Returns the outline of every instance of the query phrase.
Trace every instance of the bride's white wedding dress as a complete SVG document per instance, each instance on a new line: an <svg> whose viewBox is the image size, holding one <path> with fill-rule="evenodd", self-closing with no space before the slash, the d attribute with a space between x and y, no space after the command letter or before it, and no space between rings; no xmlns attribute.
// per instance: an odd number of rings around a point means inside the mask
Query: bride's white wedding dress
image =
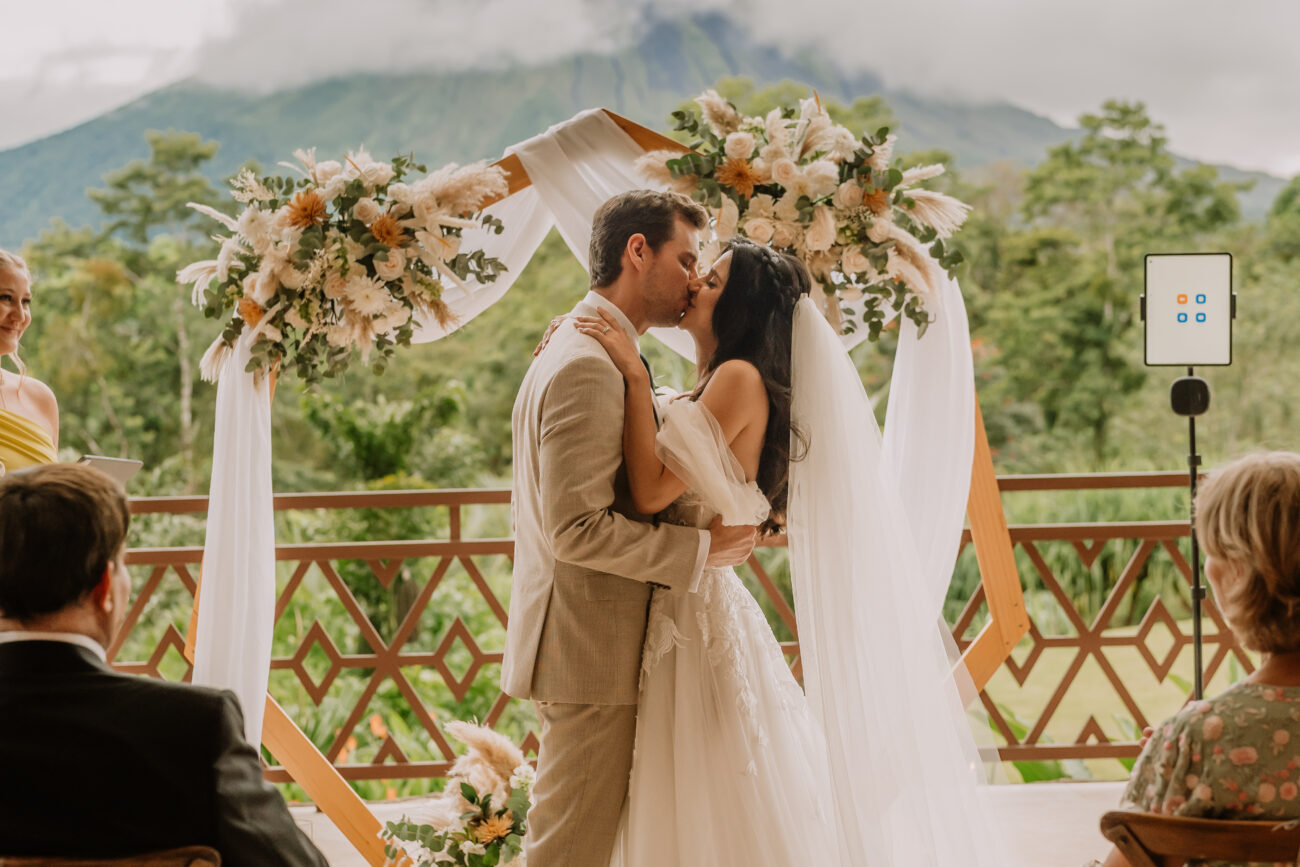
<svg viewBox="0 0 1300 867"><path fill-rule="evenodd" d="M919 580L936 552L918 552L897 478L852 362L811 301L804 299L795 313L792 416L809 443L805 459L792 462L788 524L790 561L806 693L796 683L761 609L732 569L706 569L698 593L653 595L644 652L634 760L625 812L610 867L1000 867L1005 864L980 779L984 772L958 685L965 669L952 670L953 650L930 594ZM655 450L689 488L667 519L702 527L720 513L727 524L758 524L769 508L754 482L747 482L708 409L684 398L667 405Z"/></svg>
<svg viewBox="0 0 1300 867"><path fill-rule="evenodd" d="M705 568L696 594L654 591L643 658L635 753L628 802L613 860L615 867L754 865L829 865L837 863L825 744L819 728L762 611L733 569ZM767 517L769 505L754 482L747 482L707 407L682 398L667 405L656 451L690 488L663 516L674 523L705 527L720 513L728 524L757 524Z"/></svg>

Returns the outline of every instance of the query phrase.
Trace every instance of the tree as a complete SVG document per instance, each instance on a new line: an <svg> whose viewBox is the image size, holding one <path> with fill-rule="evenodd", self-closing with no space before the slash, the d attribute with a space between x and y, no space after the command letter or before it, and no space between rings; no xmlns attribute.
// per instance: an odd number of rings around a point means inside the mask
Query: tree
<svg viewBox="0 0 1300 867"><path fill-rule="evenodd" d="M43 234L29 251L40 275L38 310L41 320L38 354L64 404L70 443L97 451L135 454L154 467L178 459L185 492L194 491L198 475L194 448L198 427L194 405L194 347L190 335L202 320L174 275L187 263L215 255L215 243L207 235L209 221L186 206L192 201L220 207L222 201L200 168L216 154L218 145L193 133L147 132L150 155L105 176L106 187L88 192L105 219L102 228L73 230L58 222Z"/></svg>
<svg viewBox="0 0 1300 867"><path fill-rule="evenodd" d="M1111 422L1146 379L1135 331L1144 253L1196 249L1207 236L1239 220L1236 192L1245 185L1218 181L1216 169L1198 165L1179 171L1161 126L1148 117L1143 104L1108 101L1100 113L1081 116L1082 136L1051 149L1046 159L1027 174L1021 214L1028 225L1004 237L998 254L1003 273L997 279L989 316L997 346L1004 400L1037 402L1045 427L1084 431L1094 460L1108 454Z"/></svg>

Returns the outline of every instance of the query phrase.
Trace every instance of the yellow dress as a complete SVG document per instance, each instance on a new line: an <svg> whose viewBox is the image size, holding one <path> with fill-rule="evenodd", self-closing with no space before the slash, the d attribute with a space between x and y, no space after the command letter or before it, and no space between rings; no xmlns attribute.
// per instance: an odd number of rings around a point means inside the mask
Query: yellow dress
<svg viewBox="0 0 1300 867"><path fill-rule="evenodd" d="M0 472L16 470L40 464L53 463L58 460L54 442L46 429L31 419L0 407Z"/></svg>

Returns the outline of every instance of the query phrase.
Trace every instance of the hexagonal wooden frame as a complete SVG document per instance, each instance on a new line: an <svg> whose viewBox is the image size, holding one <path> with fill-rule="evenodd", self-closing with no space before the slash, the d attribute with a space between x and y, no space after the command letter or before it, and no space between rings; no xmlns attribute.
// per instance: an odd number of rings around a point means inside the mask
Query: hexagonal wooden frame
<svg viewBox="0 0 1300 867"><path fill-rule="evenodd" d="M971 488L967 514L991 619L961 657L977 690L981 690L1030 628L982 417L977 404L975 414L976 433ZM397 864L386 858L379 821L329 760L300 729L268 693L263 726L263 744L371 865ZM605 109L605 113L644 150L669 149L685 151L684 145ZM508 173L508 196L532 184L519 158L512 154L494 163ZM200 574L184 655L192 665L201 579ZM273 398L275 382L273 375L270 392ZM444 645L454 637L449 633Z"/></svg>

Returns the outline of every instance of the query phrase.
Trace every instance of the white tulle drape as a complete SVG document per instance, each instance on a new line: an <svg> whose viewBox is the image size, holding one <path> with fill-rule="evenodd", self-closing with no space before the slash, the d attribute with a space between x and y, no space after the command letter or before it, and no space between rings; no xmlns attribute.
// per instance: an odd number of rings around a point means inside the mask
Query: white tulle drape
<svg viewBox="0 0 1300 867"><path fill-rule="evenodd" d="M220 375L216 405L216 422L193 676L193 683L234 690L242 704L249 743L259 744L269 672L275 604L275 564L271 461L271 414L269 384L265 377L257 378L244 370L250 358L248 333L238 340Z"/></svg>
<svg viewBox="0 0 1300 867"><path fill-rule="evenodd" d="M801 301L796 311L792 368L792 419L807 439L806 458L792 463L788 518L789 552L805 690L827 737L841 859L843 865L1002 865L982 786L983 769L959 685L946 644L940 609L961 534L972 457L973 389L964 309L955 283L944 288L932 331L918 344L914 328L904 327L883 438L852 362L811 299Z"/></svg>

